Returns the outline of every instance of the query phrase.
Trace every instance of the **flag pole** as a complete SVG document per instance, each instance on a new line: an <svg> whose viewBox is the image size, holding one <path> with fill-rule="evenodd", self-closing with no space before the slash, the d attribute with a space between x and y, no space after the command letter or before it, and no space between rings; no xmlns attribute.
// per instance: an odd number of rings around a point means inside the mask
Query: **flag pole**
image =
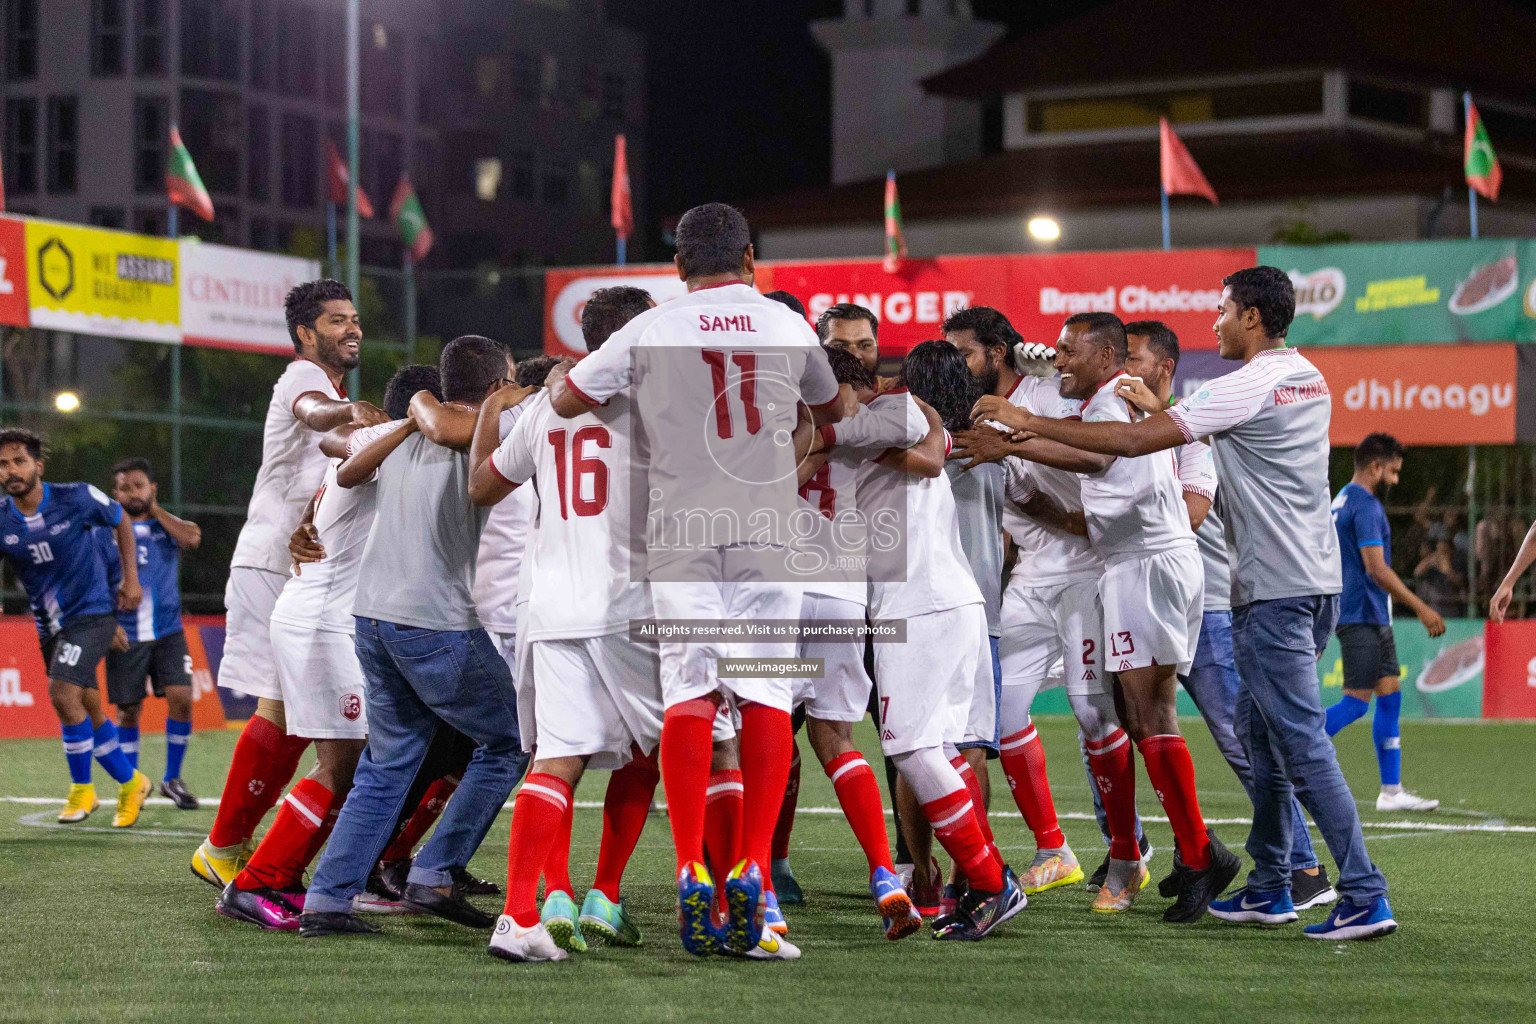
<svg viewBox="0 0 1536 1024"><path fill-rule="evenodd" d="M174 202L168 203L167 237L174 239L178 237L179 215L179 211L177 206Z"/></svg>
<svg viewBox="0 0 1536 1024"><path fill-rule="evenodd" d="M181 409L182 371L182 345L179 340L170 347L170 401L171 493L170 508L175 513L182 512L182 445L183 439ZM178 238L179 209L174 201L168 205L167 237L174 241ZM180 569L178 565L178 581Z"/></svg>
<svg viewBox="0 0 1536 1024"><path fill-rule="evenodd" d="M1170 215L1169 195L1166 188L1160 186L1161 202L1162 246L1165 251L1171 249Z"/></svg>
<svg viewBox="0 0 1536 1024"><path fill-rule="evenodd" d="M358 302L360 285L359 251L360 247L360 227L358 206L359 170L359 127L360 61L359 40L360 0L347 0L345 33L346 47L346 95L348 176L346 226L348 250L346 264L346 285ZM348 394L355 399L360 389L360 374L355 366L347 375Z"/></svg>
<svg viewBox="0 0 1536 1024"><path fill-rule="evenodd" d="M404 297L404 325L407 350L407 362L415 363L417 336L417 284L415 275L414 260L411 250L408 246L403 253Z"/></svg>
<svg viewBox="0 0 1536 1024"><path fill-rule="evenodd" d="M626 261L627 239L622 236L618 236L616 240L616 261L618 265L625 265Z"/></svg>
<svg viewBox="0 0 1536 1024"><path fill-rule="evenodd" d="M1469 206L1470 236L1473 240L1478 238L1478 225L1477 194L1475 189L1468 184ZM1471 118L1471 102L1470 91L1464 91L1463 97L1464 117L1466 123L1470 124Z"/></svg>
<svg viewBox="0 0 1536 1024"><path fill-rule="evenodd" d="M333 277L341 274L338 262L338 239L337 234L338 228L336 204L328 201L326 222L328 271Z"/></svg>

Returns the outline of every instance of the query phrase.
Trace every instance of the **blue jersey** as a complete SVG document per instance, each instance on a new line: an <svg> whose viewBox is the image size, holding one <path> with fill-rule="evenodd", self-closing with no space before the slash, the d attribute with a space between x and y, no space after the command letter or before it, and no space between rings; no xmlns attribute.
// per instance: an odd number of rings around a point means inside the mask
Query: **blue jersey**
<svg viewBox="0 0 1536 1024"><path fill-rule="evenodd" d="M1382 503L1364 488L1352 482L1343 487L1332 503L1332 515L1341 553L1343 586L1339 624L1391 625L1390 597L1366 572L1361 552L1362 547L1378 546L1382 549L1384 560L1390 565L1390 528Z"/></svg>
<svg viewBox="0 0 1536 1024"><path fill-rule="evenodd" d="M116 599L107 584L105 567L98 556L90 534L94 527L113 527L123 518L122 506L92 485L84 483L44 483L42 500L33 516L24 516L9 495L0 507L0 549L9 560L28 595L40 637L46 640L76 617L114 612Z"/></svg>
<svg viewBox="0 0 1536 1024"><path fill-rule="evenodd" d="M130 642L148 642L182 630L178 580L179 546L159 522L152 519L133 523L137 552L138 573L143 595L138 610L117 612L118 619ZM106 569L109 588L115 589L122 577L121 559L113 530L97 529L94 533L98 553Z"/></svg>

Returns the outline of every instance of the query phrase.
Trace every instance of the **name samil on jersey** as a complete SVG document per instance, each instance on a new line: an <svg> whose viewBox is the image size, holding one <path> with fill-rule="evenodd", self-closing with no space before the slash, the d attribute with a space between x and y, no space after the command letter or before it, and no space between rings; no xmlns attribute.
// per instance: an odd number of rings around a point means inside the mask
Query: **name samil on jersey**
<svg viewBox="0 0 1536 1024"><path fill-rule="evenodd" d="M90 533L95 527L115 527L124 513L120 505L94 486L86 483L43 483L43 497L35 513L25 516L8 495L0 512L0 549L9 560L29 599L40 637L47 640L69 621L80 616L113 613L116 599L107 586L105 565L98 556Z"/></svg>
<svg viewBox="0 0 1536 1024"><path fill-rule="evenodd" d="M133 522L142 599L137 609L116 613L130 643L148 642L182 630L178 576L179 545L157 520L149 520ZM97 553L106 568L108 589L115 591L122 578L121 558L113 529L99 528L92 532Z"/></svg>

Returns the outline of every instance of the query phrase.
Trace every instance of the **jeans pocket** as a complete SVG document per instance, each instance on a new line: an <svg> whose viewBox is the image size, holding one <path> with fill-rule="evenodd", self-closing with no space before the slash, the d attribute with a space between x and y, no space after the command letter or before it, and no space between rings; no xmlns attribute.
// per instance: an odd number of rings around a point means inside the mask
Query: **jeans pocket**
<svg viewBox="0 0 1536 1024"><path fill-rule="evenodd" d="M451 704L459 697L464 675L464 663L461 634L445 631L403 626L387 626L380 625L384 644L396 668L421 699L430 706L439 707Z"/></svg>

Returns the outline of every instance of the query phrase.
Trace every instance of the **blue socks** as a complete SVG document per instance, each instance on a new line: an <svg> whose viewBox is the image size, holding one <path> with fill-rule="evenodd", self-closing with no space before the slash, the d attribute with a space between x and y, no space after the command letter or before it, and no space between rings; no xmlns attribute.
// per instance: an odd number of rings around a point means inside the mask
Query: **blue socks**
<svg viewBox="0 0 1536 1024"><path fill-rule="evenodd" d="M108 774L120 784L125 783L132 779L136 770L130 766L127 756L122 751L116 726L110 719L106 719L94 733L94 756ZM88 721L85 727L89 728Z"/></svg>
<svg viewBox="0 0 1536 1024"><path fill-rule="evenodd" d="M91 764L93 745L93 732L89 717L76 725L62 725L63 745L72 784L88 784L92 782L92 773Z"/></svg>
<svg viewBox="0 0 1536 1024"><path fill-rule="evenodd" d="M165 726L167 748L166 765L164 778L168 780L180 777L184 757L192 728L191 720L183 721L168 719Z"/></svg>
<svg viewBox="0 0 1536 1024"><path fill-rule="evenodd" d="M119 725L117 729L119 746L132 768L138 769L140 729L136 727L126 727Z"/></svg>
<svg viewBox="0 0 1536 1024"><path fill-rule="evenodd" d="M1344 728L1365 715L1369 707L1368 702L1347 694L1342 696L1340 701L1326 709L1325 715L1326 731L1331 738ZM1385 698L1378 698L1378 719L1380 716L1380 702ZM1394 734L1396 729L1396 713L1393 714ZM1396 698L1400 695L1392 695Z"/></svg>
<svg viewBox="0 0 1536 1024"><path fill-rule="evenodd" d="M1382 787L1400 786L1401 764L1400 733L1400 718L1401 692L1377 697L1372 731L1376 750Z"/></svg>

